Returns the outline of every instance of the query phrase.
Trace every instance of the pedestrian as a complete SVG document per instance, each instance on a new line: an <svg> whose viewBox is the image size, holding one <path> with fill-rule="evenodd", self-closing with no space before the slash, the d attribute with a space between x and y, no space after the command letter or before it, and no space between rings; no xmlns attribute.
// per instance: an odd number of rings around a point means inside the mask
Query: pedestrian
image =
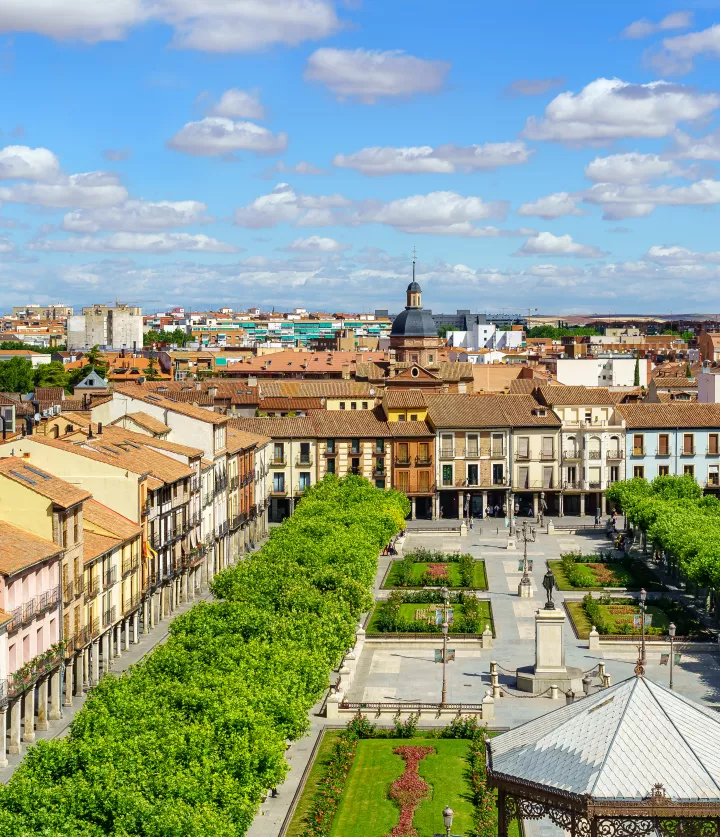
<svg viewBox="0 0 720 837"><path fill-rule="evenodd" d="M595 524L596 526L600 524L601 520L601 511L600 507L597 507L595 511Z"/></svg>
<svg viewBox="0 0 720 837"><path fill-rule="evenodd" d="M516 517L518 515L520 510L520 506L518 502L515 502L514 507L514 513Z"/></svg>
<svg viewBox="0 0 720 837"><path fill-rule="evenodd" d="M497 517L499 516L500 508L497 504L495 504L494 509L494 516Z"/></svg>
<svg viewBox="0 0 720 837"><path fill-rule="evenodd" d="M532 506L528 506L528 509L527 516L531 518L535 515L533 515L533 510Z"/></svg>

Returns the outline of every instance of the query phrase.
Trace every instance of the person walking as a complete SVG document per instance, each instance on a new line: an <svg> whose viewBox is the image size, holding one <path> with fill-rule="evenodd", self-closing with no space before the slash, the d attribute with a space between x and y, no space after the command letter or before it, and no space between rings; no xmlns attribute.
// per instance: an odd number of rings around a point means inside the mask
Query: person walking
<svg viewBox="0 0 720 837"><path fill-rule="evenodd" d="M595 525L597 526L600 524L601 520L601 508L598 506L595 511Z"/></svg>

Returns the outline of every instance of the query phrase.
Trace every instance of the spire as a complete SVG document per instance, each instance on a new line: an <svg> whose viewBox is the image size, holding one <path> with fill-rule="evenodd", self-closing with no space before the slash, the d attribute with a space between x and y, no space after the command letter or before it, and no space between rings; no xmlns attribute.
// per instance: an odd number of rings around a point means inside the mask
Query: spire
<svg viewBox="0 0 720 837"><path fill-rule="evenodd" d="M412 275L412 280L407 289L407 303L406 308L421 308L422 304L421 289L416 280L416 250L413 246Z"/></svg>
<svg viewBox="0 0 720 837"><path fill-rule="evenodd" d="M413 247L413 251L412 274L412 281L415 282L416 280L416 249L417 248Z"/></svg>

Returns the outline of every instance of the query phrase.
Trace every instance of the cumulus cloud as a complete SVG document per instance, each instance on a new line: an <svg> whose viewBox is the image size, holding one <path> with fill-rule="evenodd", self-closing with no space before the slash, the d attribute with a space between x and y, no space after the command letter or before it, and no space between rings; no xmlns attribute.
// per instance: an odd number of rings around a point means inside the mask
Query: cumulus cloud
<svg viewBox="0 0 720 837"><path fill-rule="evenodd" d="M585 174L591 181L624 184L633 184L642 183L655 179L676 175L680 173L675 163L671 160L662 158L655 154L641 154L633 151L632 153L619 154L596 158L585 167Z"/></svg>
<svg viewBox="0 0 720 837"><path fill-rule="evenodd" d="M287 133L272 134L268 129L247 121L237 122L225 117L207 117L199 121L188 123L169 140L167 144L171 149L198 156L215 156L230 155L238 151L249 151L263 155L269 155L281 153L287 148Z"/></svg>
<svg viewBox="0 0 720 837"><path fill-rule="evenodd" d="M102 230L111 230L127 232L146 232L162 230L198 223L206 223L216 219L207 216L207 205L196 201L184 201L172 202L168 201L150 202L139 200L128 200L118 206L102 208L76 210L65 215L62 225L63 230L79 233L95 233Z"/></svg>
<svg viewBox="0 0 720 837"><path fill-rule="evenodd" d="M452 173L459 169L464 171L493 170L497 167L527 163L533 152L522 142L504 142L462 147L454 144L448 144L433 148L429 146L411 147L369 147L348 155L338 154L333 159L333 164L338 167L351 168L369 176L424 173Z"/></svg>
<svg viewBox="0 0 720 837"><path fill-rule="evenodd" d="M320 225L323 218L327 219L327 223L333 223L332 216L322 214L333 208L350 206L352 201L340 195L324 196L313 196L299 195L288 183L280 183L270 193L259 197L246 206L236 210L234 214L234 223L240 226L257 229L275 226L280 223L288 223L297 222L309 216L316 219L316 224Z"/></svg>
<svg viewBox="0 0 720 837"><path fill-rule="evenodd" d="M583 199L588 202L602 206L605 220L616 220L635 217L645 217L651 214L657 206L706 206L720 203L720 181L704 179L682 187L673 187L667 184L654 187L642 185L628 185L605 183L599 183L584 192Z"/></svg>
<svg viewBox="0 0 720 837"><path fill-rule="evenodd" d="M698 252L679 246L652 246L647 252L645 258L650 261L658 264L673 265L716 264L720 264L720 251L704 252Z"/></svg>
<svg viewBox="0 0 720 837"><path fill-rule="evenodd" d="M720 57L720 24L715 24L707 29L671 38L665 38L660 49L647 55L649 63L661 72L672 74L684 74L692 70L694 59L702 54L714 58Z"/></svg>
<svg viewBox="0 0 720 837"><path fill-rule="evenodd" d="M211 115L233 119L252 119L263 120L266 111L260 102L257 94L236 88L232 88L223 92L220 99L211 110Z"/></svg>
<svg viewBox="0 0 720 837"><path fill-rule="evenodd" d="M720 131L698 138L693 138L679 131L675 136L675 142L672 152L674 156L683 159L690 159L713 162L720 161Z"/></svg>
<svg viewBox="0 0 720 837"><path fill-rule="evenodd" d="M549 232L540 232L534 237L528 238L521 248L512 255L521 256L535 255L552 256L571 256L581 258L602 258L605 254L595 246L576 243L570 235L556 236Z"/></svg>
<svg viewBox="0 0 720 837"><path fill-rule="evenodd" d="M587 213L576 205L577 197L565 192L558 192L540 198L536 201L522 204L517 211L519 215L539 217L549 220L568 215L583 215Z"/></svg>
<svg viewBox="0 0 720 837"><path fill-rule="evenodd" d="M95 252L108 253L127 252L158 253L162 254L177 251L217 253L236 253L240 251L238 247L204 235L194 235L183 233L115 233L106 237L76 236L64 239L40 239L27 244L28 249L46 252Z"/></svg>
<svg viewBox="0 0 720 837"><path fill-rule="evenodd" d="M129 159L132 153L131 149L128 147L124 147L119 149L105 149L102 153L106 160L113 161L123 161Z"/></svg>
<svg viewBox="0 0 720 837"><path fill-rule="evenodd" d="M105 172L90 172L86 173L59 177L52 183L20 183L7 187L0 187L0 201L12 203L24 203L56 208L74 207L85 208L107 207L123 202L128 196L127 190L123 187L116 176Z"/></svg>
<svg viewBox="0 0 720 837"><path fill-rule="evenodd" d="M0 179L23 179L36 181L51 180L57 177L60 173L60 162L54 153L45 148L30 148L26 146L14 145L0 149Z"/></svg>
<svg viewBox="0 0 720 837"><path fill-rule="evenodd" d="M31 32L59 39L77 39L92 43L120 40L126 36L130 27L158 20L172 26L174 31L173 46L214 52L253 51L277 44L296 45L304 41L324 38L338 29L340 25L333 3L329 0L227 0L209 3L201 0L125 0L66 0L61 4L48 4L47 0L4 0L0 7L0 31Z"/></svg>
<svg viewBox="0 0 720 837"><path fill-rule="evenodd" d="M349 249L350 245L343 244L332 238L326 237L312 236L307 238L299 238L295 240L281 249L286 252L303 253L327 253L340 252Z"/></svg>
<svg viewBox="0 0 720 837"><path fill-rule="evenodd" d="M295 164L289 165L281 160L262 171L258 176L261 179L268 180L275 179L278 174L292 174L304 176L325 176L331 173L327 170L323 169L307 161L300 161Z"/></svg>
<svg viewBox="0 0 720 837"><path fill-rule="evenodd" d="M373 104L379 99L385 97L409 97L415 94L436 92L443 87L450 64L444 61L420 59L400 51L343 50L334 48L320 48L309 57L304 76L306 80L322 84L329 88L339 99L354 98L365 104Z"/></svg>
<svg viewBox="0 0 720 837"><path fill-rule="evenodd" d="M621 33L621 37L628 39L642 39L664 31L683 29L693 26L693 11L678 11L667 15L658 22L654 23L645 18L636 21L627 26Z"/></svg>
<svg viewBox="0 0 720 837"><path fill-rule="evenodd" d="M509 84L505 89L505 94L512 97L523 96L533 96L543 94L554 88L562 86L566 81L565 77L558 77L554 78L524 79L518 79Z"/></svg>
<svg viewBox="0 0 720 837"><path fill-rule="evenodd" d="M4 237L0 237L0 254L7 254L12 252L15 248L14 242L9 239Z"/></svg>
<svg viewBox="0 0 720 837"><path fill-rule="evenodd" d="M626 137L660 138L672 134L679 122L703 119L720 106L720 96L716 93L701 93L691 88L663 81L651 82L647 84L630 84L621 80L600 78L590 83L577 94L566 92L560 94L546 106L544 118L528 117L524 132L525 137L536 140L560 141L573 144L602 143Z"/></svg>

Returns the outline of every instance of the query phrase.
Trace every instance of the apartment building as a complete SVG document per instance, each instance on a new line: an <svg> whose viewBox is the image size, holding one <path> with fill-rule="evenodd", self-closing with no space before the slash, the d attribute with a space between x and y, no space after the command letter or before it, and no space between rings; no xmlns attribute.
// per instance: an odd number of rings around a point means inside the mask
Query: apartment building
<svg viewBox="0 0 720 837"><path fill-rule="evenodd" d="M264 454L271 442L270 438L237 430L232 428L227 428L228 469L228 517L230 529L230 554L233 561L245 553L249 545L267 532L267 495L265 491L257 492L257 486L264 485L267 473ZM263 494L260 498L256 497L257 493ZM261 477L257 471L263 472Z"/></svg>
<svg viewBox="0 0 720 837"><path fill-rule="evenodd" d="M688 402L673 402L665 404L637 404L619 405L618 410L625 420L626 432L625 450L626 458L626 478L640 477L650 480L663 475L690 475L703 487L714 493L720 489L720 404L708 404Z"/></svg>
<svg viewBox="0 0 720 837"><path fill-rule="evenodd" d="M592 388L581 386L542 386L533 391L539 405L545 405L561 418L562 426L559 456L560 460L560 478L562 491L558 497L559 505L557 512L561 515L594 515L599 508L603 516L606 512L605 491L612 483L624 478L625 444L625 422L616 402L616 397L606 388Z"/></svg>
<svg viewBox="0 0 720 837"><path fill-rule="evenodd" d="M270 499L268 518L270 522L279 522L292 514L296 503L304 491L317 481L317 438L311 418L305 417L289 418L237 418L228 420L230 429L262 436L272 440L267 457L268 475L268 492Z"/></svg>
<svg viewBox="0 0 720 837"><path fill-rule="evenodd" d="M435 460L435 434L425 421L406 420L388 421L387 427L391 438L392 452L392 488L406 494L410 500L411 506L410 519L432 519L434 514L434 499L436 489Z"/></svg>
<svg viewBox="0 0 720 837"><path fill-rule="evenodd" d="M384 393L382 403L383 410L389 422L424 422L427 416L427 406L424 393L419 390L389 390Z"/></svg>
<svg viewBox="0 0 720 837"><path fill-rule="evenodd" d="M376 487L384 489L390 487L391 462L391 439L387 424L380 410L354 412L332 411L313 411L310 417L317 440L318 457L317 478L322 480L326 474L335 474L342 477L348 474L360 475L371 481Z"/></svg>

